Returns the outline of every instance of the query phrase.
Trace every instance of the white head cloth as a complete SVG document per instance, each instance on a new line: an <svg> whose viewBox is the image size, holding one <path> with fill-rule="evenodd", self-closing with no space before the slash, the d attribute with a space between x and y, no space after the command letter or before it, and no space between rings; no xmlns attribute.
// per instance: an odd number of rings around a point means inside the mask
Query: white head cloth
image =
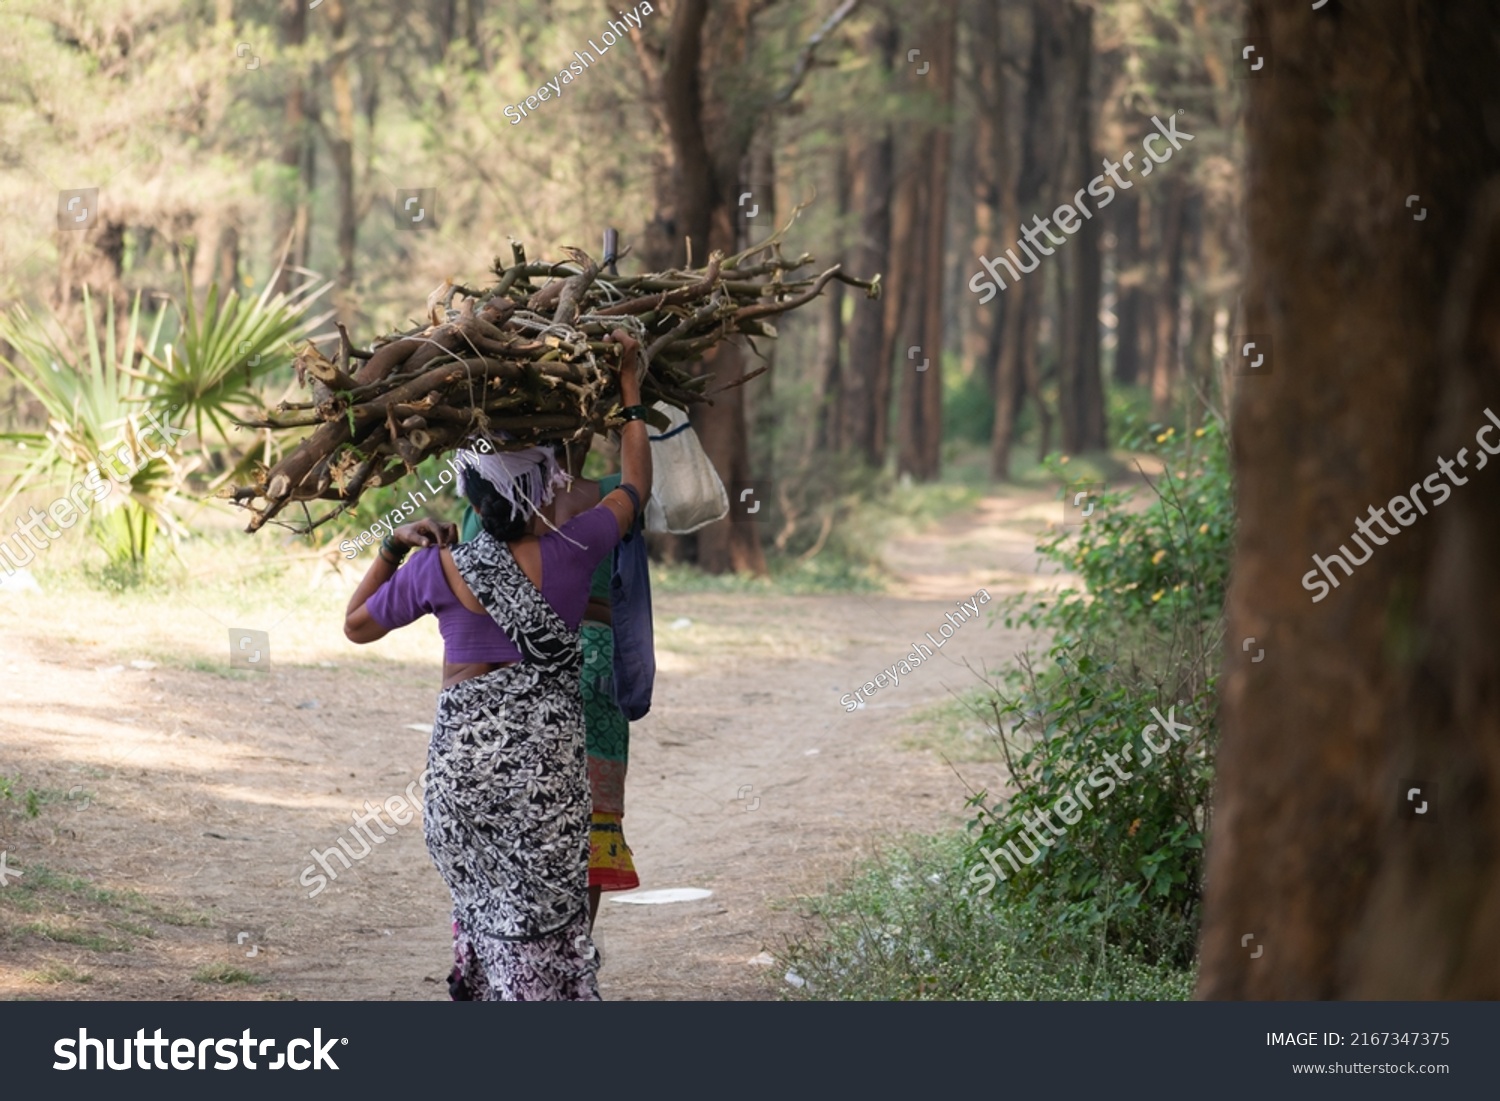
<svg viewBox="0 0 1500 1101"><path fill-rule="evenodd" d="M552 501L557 489L567 487L570 479L557 461L552 448L530 447L514 451L486 450L460 450L455 455L455 467L461 471L471 471L484 479L511 505L513 510L528 519Z"/></svg>

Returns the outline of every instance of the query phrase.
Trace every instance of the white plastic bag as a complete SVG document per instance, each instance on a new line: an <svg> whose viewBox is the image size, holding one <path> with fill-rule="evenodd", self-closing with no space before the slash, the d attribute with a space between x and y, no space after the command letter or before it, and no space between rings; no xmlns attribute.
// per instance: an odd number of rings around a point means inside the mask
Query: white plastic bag
<svg viewBox="0 0 1500 1101"><path fill-rule="evenodd" d="M728 495L711 461L703 449L685 412L665 402L658 402L654 407L670 418L670 426L660 434L650 428L653 466L653 489L646 506L646 530L659 533L689 534L727 515L729 507Z"/></svg>

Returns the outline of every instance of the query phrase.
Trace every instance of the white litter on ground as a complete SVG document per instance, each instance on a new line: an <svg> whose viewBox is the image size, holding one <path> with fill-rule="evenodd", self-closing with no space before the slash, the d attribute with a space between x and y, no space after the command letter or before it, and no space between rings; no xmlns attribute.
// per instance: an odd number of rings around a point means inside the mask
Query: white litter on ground
<svg viewBox="0 0 1500 1101"><path fill-rule="evenodd" d="M663 904L701 900L711 897L713 892L709 889L685 887L687 888L670 888L622 893L613 893L607 896L610 901L621 903L646 904Z"/></svg>

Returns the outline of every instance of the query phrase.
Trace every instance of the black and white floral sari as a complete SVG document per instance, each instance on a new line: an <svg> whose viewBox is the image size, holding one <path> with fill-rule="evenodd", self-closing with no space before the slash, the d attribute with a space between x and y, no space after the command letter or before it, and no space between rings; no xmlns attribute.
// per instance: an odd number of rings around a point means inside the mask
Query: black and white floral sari
<svg viewBox="0 0 1500 1101"><path fill-rule="evenodd" d="M459 574L523 656L523 661L462 682L441 692L429 752L424 827L427 848L452 893L458 965L456 997L477 1000L598 1000L596 955L588 933L587 871L589 848L590 804L579 679L582 659L579 633L570 630L521 570L507 546L483 533L451 550Z"/></svg>

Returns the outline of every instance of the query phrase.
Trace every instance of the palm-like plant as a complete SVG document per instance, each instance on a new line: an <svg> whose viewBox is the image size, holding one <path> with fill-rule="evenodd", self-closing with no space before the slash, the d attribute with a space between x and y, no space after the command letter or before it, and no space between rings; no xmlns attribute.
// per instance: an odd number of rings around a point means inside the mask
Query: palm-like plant
<svg viewBox="0 0 1500 1101"><path fill-rule="evenodd" d="M164 314L158 313L148 335L141 337L141 297L136 295L122 342L117 339L114 303L108 300L101 334L88 288L83 289L85 328L81 345L61 330L54 331L20 305L0 318L0 337L15 350L15 358L0 358L1 365L41 404L47 419L46 431L5 433L0 438L18 444L19 464L0 503L2 510L28 487L64 489L91 475L101 487L106 477L124 491L124 496L99 502L90 510L90 526L113 561L143 562L158 526L176 530L169 508L178 476L178 462L168 453L154 459L141 440L137 419L157 403L157 395L146 367L159 340Z"/></svg>
<svg viewBox="0 0 1500 1101"><path fill-rule="evenodd" d="M233 407L258 404L257 385L270 371L291 364L293 343L327 321L333 311L309 319L305 311L333 285L311 281L290 293L272 293L280 272L274 273L257 299L242 299L234 288L221 298L218 284L210 285L203 310L197 309L186 264L182 265L184 292L178 307L179 330L163 356L151 356L159 402L187 410L199 439L205 439L205 422L211 424L226 443L229 439L226 422L233 420Z"/></svg>

